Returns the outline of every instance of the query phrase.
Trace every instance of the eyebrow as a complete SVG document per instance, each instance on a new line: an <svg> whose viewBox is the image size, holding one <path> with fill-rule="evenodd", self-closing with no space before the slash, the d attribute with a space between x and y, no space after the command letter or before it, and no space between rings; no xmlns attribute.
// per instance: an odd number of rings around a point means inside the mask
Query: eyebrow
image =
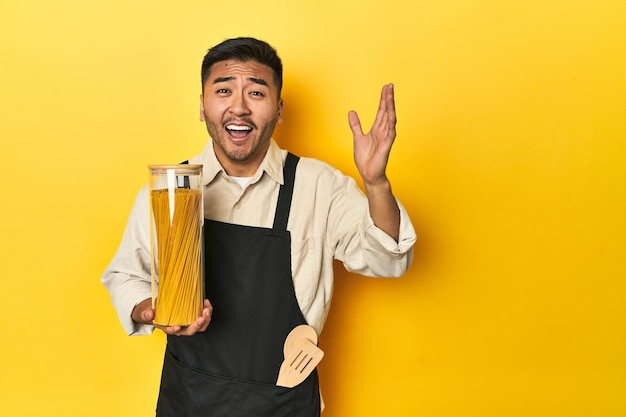
<svg viewBox="0 0 626 417"><path fill-rule="evenodd" d="M232 81L236 78L231 76L232 77L219 77L213 80L213 84ZM268 86L268 84L264 79L252 77L249 77L248 80L253 82L264 86Z"/></svg>

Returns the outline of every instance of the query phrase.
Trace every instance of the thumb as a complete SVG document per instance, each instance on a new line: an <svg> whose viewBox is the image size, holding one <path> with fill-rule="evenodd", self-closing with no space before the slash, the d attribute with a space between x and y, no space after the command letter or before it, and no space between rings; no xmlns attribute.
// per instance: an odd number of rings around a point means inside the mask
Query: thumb
<svg viewBox="0 0 626 417"><path fill-rule="evenodd" d="M348 115L349 124L353 134L355 137L363 134L361 127L360 119L355 111L351 110Z"/></svg>
<svg viewBox="0 0 626 417"><path fill-rule="evenodd" d="M141 316L142 321L147 322L149 322L148 323L153 321L155 313L153 309L151 308L146 308L146 309L142 311Z"/></svg>
<svg viewBox="0 0 626 417"><path fill-rule="evenodd" d="M154 311L152 308L152 298L147 298L136 305L133 309L131 313L131 317L133 321L140 323L151 323L154 318Z"/></svg>

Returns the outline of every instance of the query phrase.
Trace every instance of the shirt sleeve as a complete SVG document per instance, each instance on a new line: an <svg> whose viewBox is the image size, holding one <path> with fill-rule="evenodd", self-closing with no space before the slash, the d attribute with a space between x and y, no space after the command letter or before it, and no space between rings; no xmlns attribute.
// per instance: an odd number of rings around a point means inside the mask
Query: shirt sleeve
<svg viewBox="0 0 626 417"><path fill-rule="evenodd" d="M390 236L382 230L375 226L374 222L370 215L368 210L366 215L363 220L362 229L364 232L361 239L366 269L363 271L354 268L359 265L346 265L346 268L352 272L355 272L382 277L399 277L405 273L411 265L413 257L413 247L417 239L412 223L406 210L402 204L396 199L400 213L400 220L399 237L397 242Z"/></svg>
<svg viewBox="0 0 626 417"><path fill-rule="evenodd" d="M413 246L417 239L416 234L408 214L403 205L396 199L400 214L399 240L397 241L375 225L370 213L367 198L351 177L340 178L335 174L335 180L338 184L333 194L331 209L331 230L338 231L338 235L331 231L336 260L340 260L348 271L367 276L392 278L399 277L405 273L411 265L413 257Z"/></svg>
<svg viewBox="0 0 626 417"><path fill-rule="evenodd" d="M101 282L109 292L113 306L125 331L130 335L151 334L155 328L150 325L138 324L131 319L132 310L138 303L152 296L150 267L149 224L149 211L148 190L145 186L138 194L131 212L119 247L114 257L102 275Z"/></svg>

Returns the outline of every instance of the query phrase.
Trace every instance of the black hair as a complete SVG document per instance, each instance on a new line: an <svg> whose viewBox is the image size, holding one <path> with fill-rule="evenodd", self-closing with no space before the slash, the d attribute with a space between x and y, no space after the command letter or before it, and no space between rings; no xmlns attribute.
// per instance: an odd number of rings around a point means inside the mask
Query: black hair
<svg viewBox="0 0 626 417"><path fill-rule="evenodd" d="M283 73L282 62L275 49L270 45L264 41L249 37L239 37L226 40L219 44L209 49L203 60L201 72L201 80L203 89L206 82L209 76L212 65L218 62L224 61L232 59L237 59L243 62L254 61L267 66L273 70L274 74L274 80L278 88L279 97L282 87L282 77Z"/></svg>

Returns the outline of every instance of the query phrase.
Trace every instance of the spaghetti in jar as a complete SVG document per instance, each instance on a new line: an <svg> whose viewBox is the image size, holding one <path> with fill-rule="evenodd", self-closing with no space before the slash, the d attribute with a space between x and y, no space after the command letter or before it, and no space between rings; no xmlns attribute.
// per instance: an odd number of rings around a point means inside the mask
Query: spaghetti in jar
<svg viewBox="0 0 626 417"><path fill-rule="evenodd" d="M204 220L202 190L202 165L178 164L180 165L150 165L150 222L152 301L155 311L154 324L165 326L187 326L194 322L201 313L203 306L203 266L202 229Z"/></svg>

